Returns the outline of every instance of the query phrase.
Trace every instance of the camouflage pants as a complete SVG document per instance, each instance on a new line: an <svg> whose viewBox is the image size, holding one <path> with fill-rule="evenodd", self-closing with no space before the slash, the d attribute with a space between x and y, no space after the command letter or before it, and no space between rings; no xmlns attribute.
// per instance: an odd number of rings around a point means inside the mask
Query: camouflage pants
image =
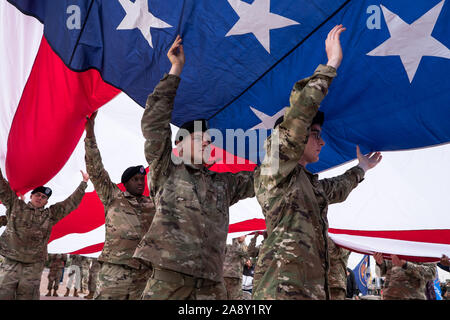
<svg viewBox="0 0 450 320"><path fill-rule="evenodd" d="M242 287L242 278L236 278L224 277L224 284L226 288L227 294L227 300L242 300L243 296Z"/></svg>
<svg viewBox="0 0 450 320"><path fill-rule="evenodd" d="M141 269L134 269L128 266L113 264L105 262L104 261L98 275L96 292L94 299L99 300L139 300L141 297L146 284L153 270L147 268Z"/></svg>
<svg viewBox="0 0 450 320"><path fill-rule="evenodd" d="M222 282L207 282L209 283L198 288L191 285L185 285L178 281L176 281L177 275L180 277L184 277L182 274L174 271L164 270L173 274L172 279L163 280L159 280L154 277L154 273L148 281L142 297L143 300L225 300L227 297L226 289Z"/></svg>
<svg viewBox="0 0 450 320"><path fill-rule="evenodd" d="M98 277L99 272L89 272L89 276L88 287L89 292L95 292L96 290L97 283Z"/></svg>
<svg viewBox="0 0 450 320"><path fill-rule="evenodd" d="M343 288L330 288L330 299L333 300L345 300L346 298L346 290Z"/></svg>
<svg viewBox="0 0 450 320"><path fill-rule="evenodd" d="M40 294L40 286L41 278L44 267L44 263L23 263L9 259L5 257L3 262L0 267L0 300L39 300Z"/></svg>
<svg viewBox="0 0 450 320"><path fill-rule="evenodd" d="M48 285L47 289L50 291L52 289L54 289L56 291L58 290L60 279L63 273L63 272L62 268L60 268L56 270L50 270L49 274L48 275Z"/></svg>
<svg viewBox="0 0 450 320"><path fill-rule="evenodd" d="M86 291L88 290L89 272L89 267L83 266L81 268L81 291L85 292Z"/></svg>

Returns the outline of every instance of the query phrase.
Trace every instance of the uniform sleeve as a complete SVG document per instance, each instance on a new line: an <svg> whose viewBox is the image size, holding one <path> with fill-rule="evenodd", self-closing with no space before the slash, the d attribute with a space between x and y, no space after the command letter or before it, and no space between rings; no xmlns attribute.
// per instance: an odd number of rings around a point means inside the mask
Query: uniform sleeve
<svg viewBox="0 0 450 320"><path fill-rule="evenodd" d="M51 214L51 219L56 223L62 219L77 208L81 202L83 197L85 193L85 189L87 188L87 182L82 181L76 190L66 200L57 203L49 207L49 210Z"/></svg>
<svg viewBox="0 0 450 320"><path fill-rule="evenodd" d="M4 178L0 171L0 202L8 209L9 209L13 206L14 200L15 202L18 198L16 194L11 188L9 184ZM7 216L11 210L7 210L6 212Z"/></svg>
<svg viewBox="0 0 450 320"><path fill-rule="evenodd" d="M229 179L230 177L229 187L231 190L231 205L232 205L243 199L255 196L254 183L254 171L243 171L235 174L230 174Z"/></svg>
<svg viewBox="0 0 450 320"><path fill-rule="evenodd" d="M265 143L266 154L258 174L259 184L264 183L268 189L273 188L282 183L295 167L303 154L309 135L309 131L312 121L318 110L320 104L328 92L328 88L332 80L336 75L336 69L330 66L320 65L311 77L298 81L294 86L290 96L290 107L288 107L284 116L284 121L275 129Z"/></svg>
<svg viewBox="0 0 450 320"><path fill-rule="evenodd" d="M406 273L417 278L418 278L422 279L426 281L435 279L437 270L436 265L435 263L419 263L407 262L406 268L405 269L405 273Z"/></svg>
<svg viewBox="0 0 450 320"><path fill-rule="evenodd" d="M86 168L90 178L99 197L104 206L107 206L115 197L116 193L120 191L116 184L112 182L108 173L104 168L100 152L97 145L95 137L87 138L86 136L85 141L85 154Z"/></svg>
<svg viewBox="0 0 450 320"><path fill-rule="evenodd" d="M330 204L344 202L350 193L364 178L365 171L359 166L356 166L346 171L344 174L333 178L325 179L320 180L319 182Z"/></svg>
<svg viewBox="0 0 450 320"><path fill-rule="evenodd" d="M171 163L172 144L171 140L172 134L170 126L171 116L177 89L180 82L180 77L173 75L165 75L164 77L155 88L153 93L149 95L146 104L146 108L143 115L141 123L142 132L145 139L145 156L149 165L149 178L148 180L151 193L153 197L158 189L163 183Z"/></svg>
<svg viewBox="0 0 450 320"><path fill-rule="evenodd" d="M255 234L254 238L253 236L252 238L247 249L248 255L253 258L255 258L257 257L259 253L259 249L256 247L257 235L259 234Z"/></svg>

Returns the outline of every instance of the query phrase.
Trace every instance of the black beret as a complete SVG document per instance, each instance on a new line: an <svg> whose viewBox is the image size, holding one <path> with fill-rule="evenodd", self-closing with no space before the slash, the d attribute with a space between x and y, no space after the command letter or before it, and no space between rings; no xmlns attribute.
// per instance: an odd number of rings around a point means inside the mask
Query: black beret
<svg viewBox="0 0 450 320"><path fill-rule="evenodd" d="M137 174L140 174L145 175L146 173L144 166L140 165L137 166L131 167L130 167L126 169L123 173L121 178L121 182L124 183L128 182L131 178Z"/></svg>
<svg viewBox="0 0 450 320"><path fill-rule="evenodd" d="M310 125L318 124L321 126L323 126L324 120L324 114L322 111L318 111L314 118L313 117L312 124ZM282 117L278 118L274 125L274 129L282 122L284 121L284 116L280 116Z"/></svg>
<svg viewBox="0 0 450 320"><path fill-rule="evenodd" d="M195 120L189 121L183 124L178 131L177 134L175 141L178 142L183 140L183 136L181 134L181 129L187 130L190 134L194 133L194 132L199 130L203 132L207 131L209 127L208 126L207 120L203 119L199 119Z"/></svg>
<svg viewBox="0 0 450 320"><path fill-rule="evenodd" d="M30 193L33 194L34 194L38 192L42 193L48 197L46 198L50 198L50 197L52 194L52 190L50 188L42 186L36 188Z"/></svg>

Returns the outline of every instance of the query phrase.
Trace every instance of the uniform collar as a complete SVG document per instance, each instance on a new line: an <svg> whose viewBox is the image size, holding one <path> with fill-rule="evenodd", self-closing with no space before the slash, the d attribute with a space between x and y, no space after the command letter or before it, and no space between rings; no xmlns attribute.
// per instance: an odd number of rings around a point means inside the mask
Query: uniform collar
<svg viewBox="0 0 450 320"><path fill-rule="evenodd" d="M37 210L41 212L45 210L45 206L41 208L35 208L31 203L31 202L30 200L27 204L27 205L30 209Z"/></svg>
<svg viewBox="0 0 450 320"><path fill-rule="evenodd" d="M311 183L314 187L317 187L319 182L319 176L318 174L314 174L309 171L309 170L302 166L303 165L298 164L298 168L299 166L301 171L302 169L305 172Z"/></svg>

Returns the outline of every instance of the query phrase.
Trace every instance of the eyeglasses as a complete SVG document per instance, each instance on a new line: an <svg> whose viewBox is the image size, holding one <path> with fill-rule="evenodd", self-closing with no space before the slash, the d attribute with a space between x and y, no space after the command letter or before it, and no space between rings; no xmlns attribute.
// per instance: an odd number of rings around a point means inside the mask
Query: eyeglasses
<svg viewBox="0 0 450 320"><path fill-rule="evenodd" d="M320 141L322 139L321 132L316 130L311 130L310 136L311 136L317 140L318 141Z"/></svg>

